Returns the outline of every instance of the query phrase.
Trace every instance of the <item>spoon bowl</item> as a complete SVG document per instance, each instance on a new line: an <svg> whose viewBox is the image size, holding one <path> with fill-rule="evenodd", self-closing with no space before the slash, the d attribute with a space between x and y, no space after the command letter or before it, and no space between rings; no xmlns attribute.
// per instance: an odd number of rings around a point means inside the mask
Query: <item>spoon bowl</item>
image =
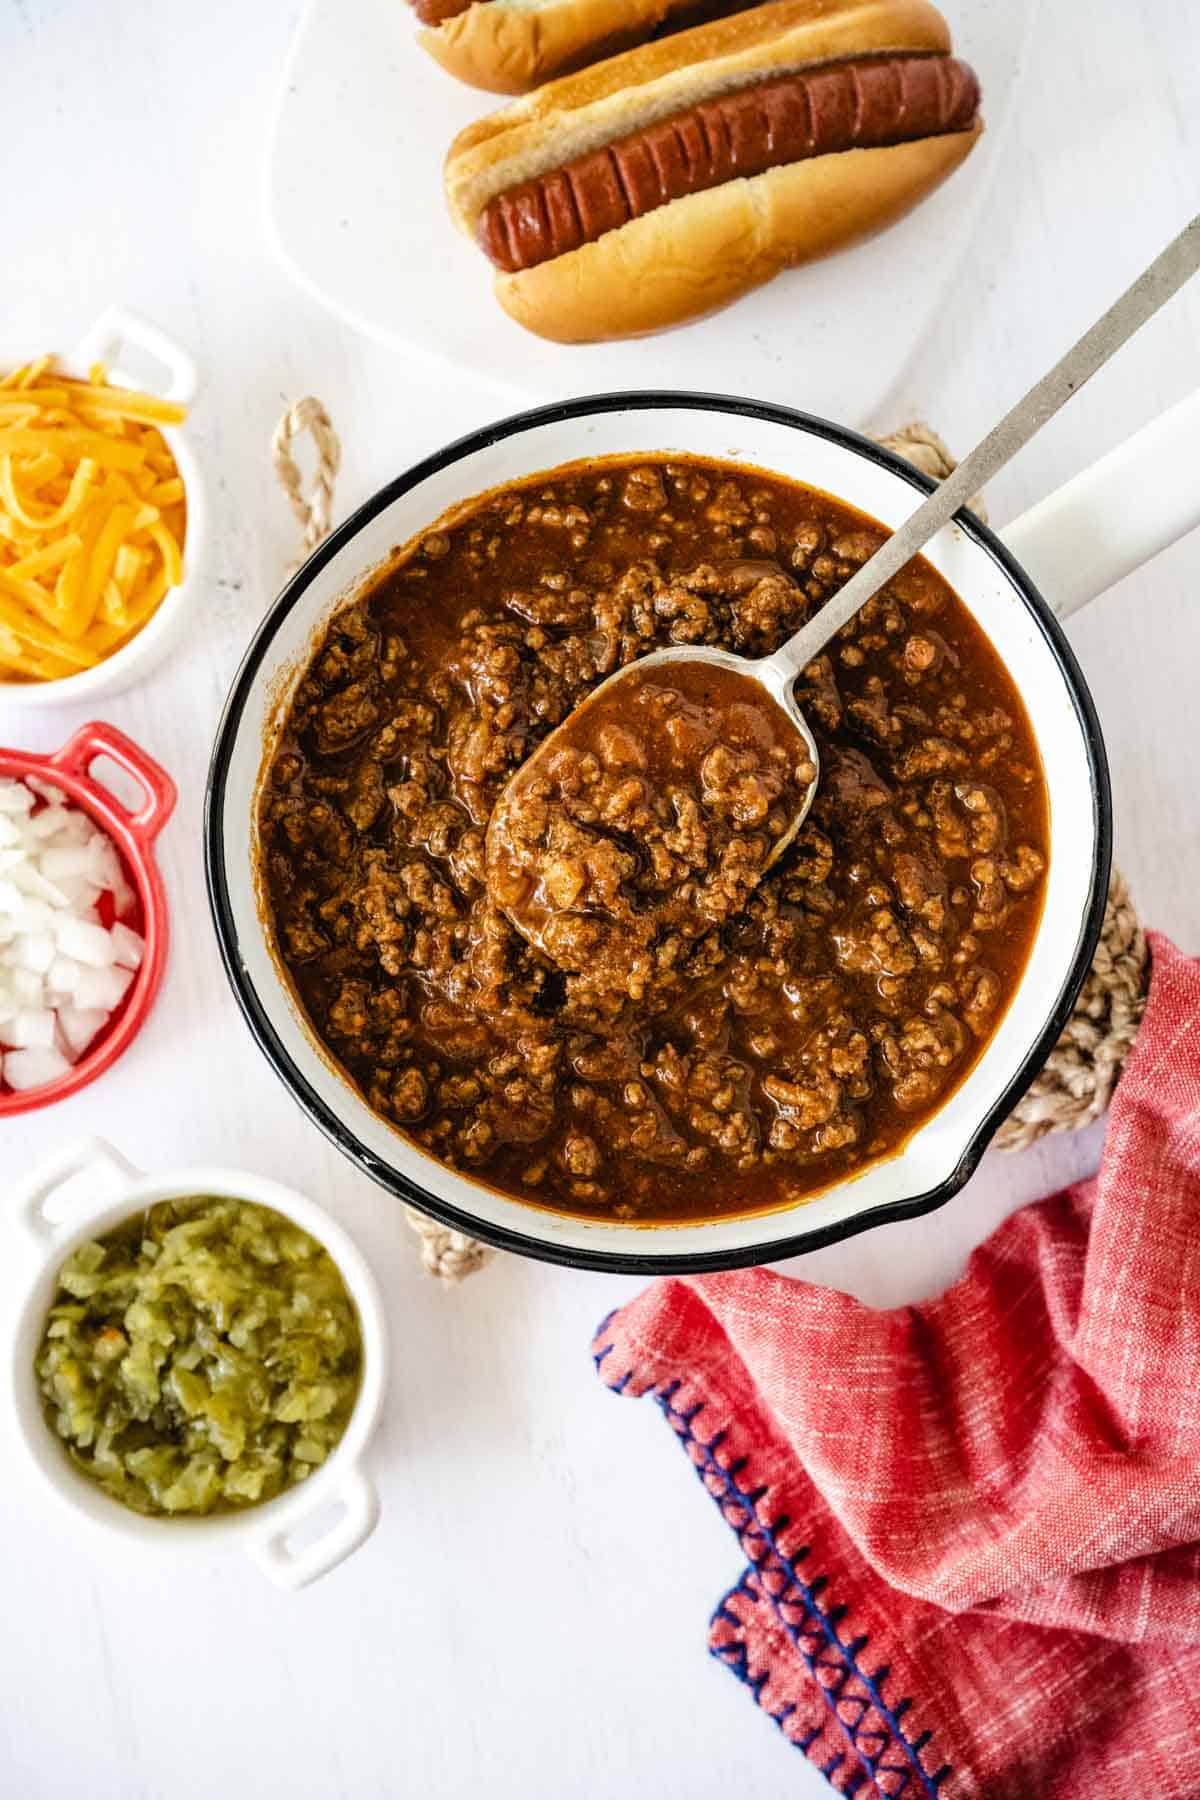
<svg viewBox="0 0 1200 1800"><path fill-rule="evenodd" d="M810 808L819 772L818 747L793 694L794 676L772 657L752 661L723 649L686 645L648 653L608 677L527 757L503 790L488 823L485 855L490 896L522 936L566 976L584 972L632 998L640 998L664 954L671 970L679 948L740 913L759 882L794 838Z"/></svg>
<svg viewBox="0 0 1200 1800"><path fill-rule="evenodd" d="M688 645L670 647L652 652L632 666L642 673L653 670L668 672L684 664L702 663L721 669L761 688L787 716L797 733L803 753L815 770L801 802L784 834L774 844L764 868L770 868L790 845L808 815L817 791L821 765L818 745L795 695L795 682L799 671L781 660L781 653L757 659L749 659L715 646ZM608 677L588 698L596 700L630 671L624 668Z"/></svg>

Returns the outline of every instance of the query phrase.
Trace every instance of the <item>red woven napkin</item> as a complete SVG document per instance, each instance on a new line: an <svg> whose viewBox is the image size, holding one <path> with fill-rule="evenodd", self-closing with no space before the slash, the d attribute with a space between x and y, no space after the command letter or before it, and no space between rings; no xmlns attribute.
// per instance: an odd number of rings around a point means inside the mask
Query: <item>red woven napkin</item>
<svg viewBox="0 0 1200 1800"><path fill-rule="evenodd" d="M963 1279L936 1301L887 1312L764 1270L658 1283L602 1326L595 1348L602 1378L619 1392L654 1395L738 1538L750 1566L713 1615L709 1646L842 1794L939 1795L942 1800L1196 1800L1200 1793L1200 966L1155 937L1149 1006L1114 1101L1100 1175L1014 1215L972 1258Z"/></svg>

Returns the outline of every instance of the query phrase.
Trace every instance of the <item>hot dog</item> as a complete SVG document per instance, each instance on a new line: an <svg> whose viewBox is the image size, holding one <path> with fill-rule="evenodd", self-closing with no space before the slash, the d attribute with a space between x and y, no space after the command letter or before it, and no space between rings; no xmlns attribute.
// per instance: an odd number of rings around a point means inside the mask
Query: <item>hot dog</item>
<svg viewBox="0 0 1200 1800"><path fill-rule="evenodd" d="M570 342L637 335L710 312L780 272L884 226L914 204L965 158L979 136L979 88L971 69L951 56L949 31L929 0L778 0L637 50L558 81L460 133L447 158L446 185L451 212L496 265L495 294L514 319L543 336Z"/></svg>
<svg viewBox="0 0 1200 1800"><path fill-rule="evenodd" d="M542 82L668 32L741 10L754 0L410 0L423 29L418 35L420 43L448 72L477 87L503 94L523 94Z"/></svg>
<svg viewBox="0 0 1200 1800"><path fill-rule="evenodd" d="M485 252L500 269L515 273L571 251L671 201L808 158L860 148L879 147L970 128L978 106L978 84L967 66L949 57L894 57L839 63L770 80L699 104L498 195L480 213L476 234Z"/></svg>

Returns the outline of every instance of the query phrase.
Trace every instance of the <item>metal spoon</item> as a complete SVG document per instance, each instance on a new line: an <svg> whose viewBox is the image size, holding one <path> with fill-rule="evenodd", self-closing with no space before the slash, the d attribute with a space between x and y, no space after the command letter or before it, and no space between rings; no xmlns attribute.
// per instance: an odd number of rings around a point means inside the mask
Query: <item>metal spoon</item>
<svg viewBox="0 0 1200 1800"><path fill-rule="evenodd" d="M796 678L843 627L896 575L948 521L1034 437L1078 390L1200 267L1200 219L1197 215L1047 374L1043 376L957 467L805 626L768 657L750 660L718 647L695 645L672 647L649 653L608 677L585 701L590 712L611 709L619 719L620 684L634 673L641 679L651 670L664 674L683 663L699 663L729 671L764 691L792 721L819 776L819 750L793 691ZM818 783L813 779L789 828L772 847L768 868L792 841L812 805ZM523 779L555 754L571 718L546 738L518 773ZM519 929L525 930L518 910L506 909Z"/></svg>

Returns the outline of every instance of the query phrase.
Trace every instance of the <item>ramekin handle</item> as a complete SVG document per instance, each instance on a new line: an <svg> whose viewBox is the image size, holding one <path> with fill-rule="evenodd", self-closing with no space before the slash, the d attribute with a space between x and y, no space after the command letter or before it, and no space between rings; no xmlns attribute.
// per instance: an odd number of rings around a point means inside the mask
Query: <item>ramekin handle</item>
<svg viewBox="0 0 1200 1800"><path fill-rule="evenodd" d="M76 1176L87 1174L104 1180L110 1196L114 1197L138 1179L141 1172L108 1141L97 1136L88 1136L59 1149L44 1161L24 1181L18 1182L7 1204L8 1214L30 1242L41 1252L74 1230L73 1211L58 1221L47 1218L45 1205L65 1183ZM87 1204L92 1205L95 1196L93 1191L87 1195Z"/></svg>
<svg viewBox="0 0 1200 1800"><path fill-rule="evenodd" d="M86 367L98 362L108 365L119 364L121 350L126 345L139 348L164 368L167 378L166 385L157 389L161 399L187 406L193 399L199 382L196 365L190 356L172 337L136 313L113 305L96 320L74 352L75 358Z"/></svg>
<svg viewBox="0 0 1200 1800"><path fill-rule="evenodd" d="M103 721L93 721L83 726L48 762L48 768L60 767L75 775L87 775L94 760L103 754L109 757L137 781L145 796L144 804L135 812L130 812L110 789L105 788L106 797L125 817L134 834L148 841L156 837L171 815L177 801L177 790L171 778L159 764L122 732Z"/></svg>
<svg viewBox="0 0 1200 1800"><path fill-rule="evenodd" d="M1200 478L1197 473L1197 447L1200 443L1200 388L1007 526L999 534L1058 617L1067 617L1200 524Z"/></svg>
<svg viewBox="0 0 1200 1800"><path fill-rule="evenodd" d="M380 1505L376 1487L359 1464L348 1469L340 1488L312 1510L319 1511L340 1503L343 1513L320 1538L292 1554L286 1540L302 1526L306 1515L292 1516L286 1524L252 1540L249 1549L260 1567L279 1588L296 1592L335 1568L368 1538L378 1522Z"/></svg>

